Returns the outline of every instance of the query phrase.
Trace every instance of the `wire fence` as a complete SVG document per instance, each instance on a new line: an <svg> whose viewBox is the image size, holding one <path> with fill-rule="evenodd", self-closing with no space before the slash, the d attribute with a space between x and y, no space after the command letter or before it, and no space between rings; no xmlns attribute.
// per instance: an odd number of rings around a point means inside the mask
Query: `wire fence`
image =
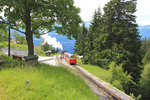
<svg viewBox="0 0 150 100"><path fill-rule="evenodd" d="M10 49L10 54L13 55L27 56L28 55L28 51L27 50L17 49ZM0 48L0 51L6 54L8 54L8 48ZM35 56L36 54L36 52L34 51Z"/></svg>

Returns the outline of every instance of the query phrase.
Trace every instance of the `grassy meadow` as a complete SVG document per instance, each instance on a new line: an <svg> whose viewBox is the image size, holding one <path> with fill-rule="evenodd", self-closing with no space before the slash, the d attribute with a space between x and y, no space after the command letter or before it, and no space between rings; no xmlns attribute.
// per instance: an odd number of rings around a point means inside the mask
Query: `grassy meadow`
<svg viewBox="0 0 150 100"><path fill-rule="evenodd" d="M28 66L23 62L12 60L13 59L6 57L8 56L0 56L0 59L7 60L5 61L9 62L0 67L0 100L96 100L99 98L98 97L94 95L94 94L82 79L78 76L76 76L70 72L66 69L61 67L53 67L49 65L43 64L39 64L36 66ZM28 79L29 83L28 85L25 83Z"/></svg>
<svg viewBox="0 0 150 100"><path fill-rule="evenodd" d="M111 77L111 72L108 70L102 68L95 65L85 64L82 63L81 59L77 59L77 61L78 65L79 65L86 70L96 76L105 81L110 83Z"/></svg>

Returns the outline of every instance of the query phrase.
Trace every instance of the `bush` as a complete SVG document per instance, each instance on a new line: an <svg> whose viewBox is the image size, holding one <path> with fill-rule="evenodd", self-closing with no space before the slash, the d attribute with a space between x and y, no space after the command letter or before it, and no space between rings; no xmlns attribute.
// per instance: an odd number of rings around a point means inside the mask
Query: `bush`
<svg viewBox="0 0 150 100"><path fill-rule="evenodd" d="M128 94L134 99L137 100L141 100L141 94L140 94L137 96L136 96L132 93Z"/></svg>
<svg viewBox="0 0 150 100"><path fill-rule="evenodd" d="M46 42L46 44L45 42L42 46L41 44L41 48L44 52L50 50L51 50L51 53L55 53L55 49L50 45Z"/></svg>
<svg viewBox="0 0 150 100"><path fill-rule="evenodd" d="M8 55L0 54L0 60L3 60L7 62L3 65L1 66L0 67L1 68L10 68L18 66L22 67L25 66L25 62L21 60L13 60L12 57L10 57L6 56Z"/></svg>
<svg viewBox="0 0 150 100"><path fill-rule="evenodd" d="M115 79L112 83L112 85L122 91L124 91L120 81L116 80Z"/></svg>
<svg viewBox="0 0 150 100"><path fill-rule="evenodd" d="M137 84L132 81L132 77L131 77L129 73L128 75L128 73L123 71L122 65L118 65L114 62L112 62L109 66L112 77L111 76L111 81L112 85L123 91L124 91L128 92L129 88L129 85L134 84L134 85Z"/></svg>
<svg viewBox="0 0 150 100"><path fill-rule="evenodd" d="M142 99L145 100L150 100L150 62L148 65L147 63L144 67L143 74L142 72L141 85L141 89L139 90L142 90Z"/></svg>
<svg viewBox="0 0 150 100"><path fill-rule="evenodd" d="M147 51L143 59L143 63L146 64L149 62L150 62L150 49L148 50Z"/></svg>

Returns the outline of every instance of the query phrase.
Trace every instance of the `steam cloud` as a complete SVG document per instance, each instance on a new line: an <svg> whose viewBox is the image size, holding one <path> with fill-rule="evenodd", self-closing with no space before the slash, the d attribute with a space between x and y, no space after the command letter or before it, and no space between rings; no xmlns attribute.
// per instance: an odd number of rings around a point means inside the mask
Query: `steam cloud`
<svg viewBox="0 0 150 100"><path fill-rule="evenodd" d="M62 44L61 43L57 41L55 37L52 37L47 34L45 34L41 36L44 40L44 44L46 41L49 45L53 45L51 46L55 48L61 48L59 49L63 50Z"/></svg>

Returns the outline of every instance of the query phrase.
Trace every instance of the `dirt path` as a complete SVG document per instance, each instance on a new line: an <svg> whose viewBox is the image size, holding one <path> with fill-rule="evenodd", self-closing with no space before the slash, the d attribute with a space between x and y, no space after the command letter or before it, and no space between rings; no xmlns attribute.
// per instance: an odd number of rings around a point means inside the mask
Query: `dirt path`
<svg viewBox="0 0 150 100"><path fill-rule="evenodd" d="M39 61L41 63L49 64L50 65L54 66L58 66L58 63L56 61L56 56L45 57L39 56L38 62Z"/></svg>

